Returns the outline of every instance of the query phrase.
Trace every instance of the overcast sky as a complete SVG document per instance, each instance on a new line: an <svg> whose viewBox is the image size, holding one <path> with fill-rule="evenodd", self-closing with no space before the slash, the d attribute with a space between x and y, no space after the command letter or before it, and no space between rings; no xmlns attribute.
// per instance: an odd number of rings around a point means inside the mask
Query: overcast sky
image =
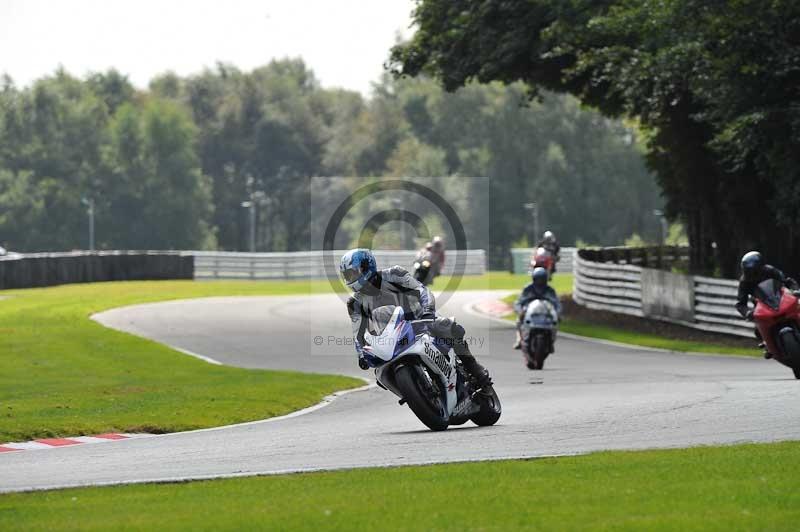
<svg viewBox="0 0 800 532"><path fill-rule="evenodd" d="M62 65L72 74L83 76L88 72L114 67L126 74L135 85L143 88L155 74L170 70L182 75L197 72L220 61L229 62L246 71L275 58L302 56L325 87L343 87L368 93L371 81L378 79L388 52L398 33L409 36L410 13L413 8L413 0L80 0L0 0L0 71L10 75L18 85L26 85Z"/></svg>

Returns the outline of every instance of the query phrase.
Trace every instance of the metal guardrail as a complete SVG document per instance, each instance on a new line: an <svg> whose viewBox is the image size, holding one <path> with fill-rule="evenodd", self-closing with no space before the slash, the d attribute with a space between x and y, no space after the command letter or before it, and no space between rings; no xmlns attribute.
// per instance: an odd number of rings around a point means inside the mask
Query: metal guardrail
<svg viewBox="0 0 800 532"><path fill-rule="evenodd" d="M253 253L192 251L183 253L195 256L195 279L322 279L326 277L324 255L322 251ZM480 275L486 273L486 258L484 250L448 250L442 275L451 275L461 260L463 260L463 275ZM399 265L411 269L416 255L416 251L406 251L374 250L379 269ZM340 258L345 250L328 252L332 263L338 268Z"/></svg>
<svg viewBox="0 0 800 532"><path fill-rule="evenodd" d="M530 266L530 260L535 248L511 248L512 262L512 269L513 273L518 274L528 273ZM563 247L560 252L561 259L557 265L557 272L566 273L572 273L574 269L573 262L576 250L574 247Z"/></svg>
<svg viewBox="0 0 800 532"><path fill-rule="evenodd" d="M645 317L642 307L642 266L605 262L596 262L585 259L576 254L573 292L572 297L577 303L590 308L637 316ZM753 336L753 325L743 320L735 309L738 281L696 276L692 276L694 291L694 321L684 321L652 316L657 319L678 323L691 327L712 332L749 337Z"/></svg>

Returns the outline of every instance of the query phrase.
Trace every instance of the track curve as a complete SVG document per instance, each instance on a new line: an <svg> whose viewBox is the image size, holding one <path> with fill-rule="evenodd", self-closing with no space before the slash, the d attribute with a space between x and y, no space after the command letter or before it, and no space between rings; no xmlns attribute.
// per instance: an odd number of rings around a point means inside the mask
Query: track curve
<svg viewBox="0 0 800 532"><path fill-rule="evenodd" d="M687 355L622 347L562 337L544 372L531 372L524 368L519 352L511 350L513 326L465 312L477 300L498 297L493 292L465 292L452 295L442 312L457 316L474 339L473 350L492 372L505 411L497 427L454 427L442 433L431 433L389 393L375 388L342 396L325 408L272 422L261 422L117 442L106 445L66 447L50 451L0 454L0 491L219 477L344 468L576 454L598 450L679 447L692 445L800 439L800 383L775 362L747 358ZM116 309L94 317L101 323L236 366L372 376L357 369L351 346L345 345L350 325L341 301L331 295L312 296L212 298L169 302ZM314 336L342 338L342 345L314 346Z"/></svg>

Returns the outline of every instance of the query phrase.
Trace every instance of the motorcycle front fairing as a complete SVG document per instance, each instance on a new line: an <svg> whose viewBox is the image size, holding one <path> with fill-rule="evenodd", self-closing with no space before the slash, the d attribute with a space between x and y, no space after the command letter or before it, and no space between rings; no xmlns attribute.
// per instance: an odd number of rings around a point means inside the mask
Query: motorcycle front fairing
<svg viewBox="0 0 800 532"><path fill-rule="evenodd" d="M452 414L458 402L457 393L458 375L455 356L450 350L442 350L427 332L416 334L411 323L403 319L403 309L398 306L393 311L390 319L378 334L364 333L369 346L365 347L370 353L376 363L375 376L381 385L399 397L403 398L394 381L394 371L397 366L406 362L420 361L430 370L431 374L438 377L445 392L448 414Z"/></svg>
<svg viewBox="0 0 800 532"><path fill-rule="evenodd" d="M776 340L776 327L785 324L790 324L800 329L800 308L798 308L798 300L793 294L782 287L778 281L770 279L759 284L754 292L756 304L753 314L753 319L769 353L778 356L783 355L783 350Z"/></svg>
<svg viewBox="0 0 800 532"><path fill-rule="evenodd" d="M556 328L558 317L554 307L550 302L544 299L535 299L528 304L522 323L523 328L528 329L541 329L552 330Z"/></svg>

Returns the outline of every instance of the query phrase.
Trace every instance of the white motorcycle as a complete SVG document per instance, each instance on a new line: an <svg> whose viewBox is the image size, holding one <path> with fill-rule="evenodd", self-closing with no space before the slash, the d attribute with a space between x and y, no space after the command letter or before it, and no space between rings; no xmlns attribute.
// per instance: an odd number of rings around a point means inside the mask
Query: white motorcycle
<svg viewBox="0 0 800 532"><path fill-rule="evenodd" d="M375 372L378 385L400 397L400 404L407 404L417 417L433 431L445 430L449 425L460 425L469 420L480 426L494 425L501 416L501 404L495 392L487 394L479 390L463 368L451 347L431 336L425 325L433 320L406 321L402 307L397 306L385 306L374 309L370 326L372 330L365 333L365 339L369 345L363 347L369 363L376 367ZM413 324L417 324L417 333Z"/></svg>
<svg viewBox="0 0 800 532"><path fill-rule="evenodd" d="M520 326L521 340L521 349L525 357L527 368L534 370L542 370L545 359L554 351L554 343L556 338L558 323L558 314L553 304L549 301L542 299L535 299L528 304L525 310L525 314Z"/></svg>

